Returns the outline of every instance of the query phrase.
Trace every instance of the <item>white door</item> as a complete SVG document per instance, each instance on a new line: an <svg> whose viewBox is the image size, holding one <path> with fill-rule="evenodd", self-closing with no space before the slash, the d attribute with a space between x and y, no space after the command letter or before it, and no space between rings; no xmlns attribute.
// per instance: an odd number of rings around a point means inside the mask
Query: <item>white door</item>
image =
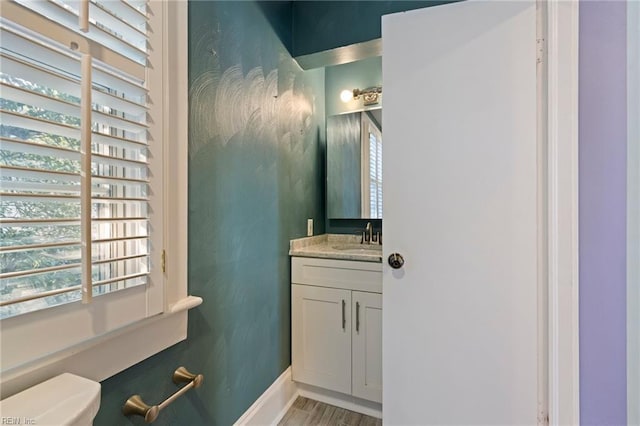
<svg viewBox="0 0 640 426"><path fill-rule="evenodd" d="M351 291L347 290L292 284L292 374L293 380L318 386L347 394L351 394Z"/></svg>
<svg viewBox="0 0 640 426"><path fill-rule="evenodd" d="M537 260L536 29L535 1L467 1L383 17L384 157L384 187L383 226L385 261L383 276L383 404L386 425L435 424L531 425L537 423ZM401 269L392 269L385 258L395 251L406 261Z"/></svg>
<svg viewBox="0 0 640 426"><path fill-rule="evenodd" d="M357 397L377 402L382 402L382 294L375 293L352 291L352 313L353 317L352 324L353 331L352 348L352 394Z"/></svg>

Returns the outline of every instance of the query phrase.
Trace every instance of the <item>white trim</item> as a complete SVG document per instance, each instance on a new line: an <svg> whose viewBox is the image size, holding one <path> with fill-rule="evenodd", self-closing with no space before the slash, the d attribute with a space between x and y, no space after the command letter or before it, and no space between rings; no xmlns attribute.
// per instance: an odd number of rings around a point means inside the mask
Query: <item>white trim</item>
<svg viewBox="0 0 640 426"><path fill-rule="evenodd" d="M638 120L640 114L640 2L630 1L627 4L627 23L628 27L627 48L627 75L628 111L627 115L628 125L628 141L627 162L628 166L627 191L627 334L628 338L627 351L627 421L629 425L640 425L640 124Z"/></svg>
<svg viewBox="0 0 640 426"><path fill-rule="evenodd" d="M187 306L194 307L193 298L189 298L189 303L180 304L186 309L169 314L163 314L138 322L95 339L87 341L16 369L3 372L1 380L0 399L3 399L65 372L69 372L96 381L102 381L151 356L187 338Z"/></svg>
<svg viewBox="0 0 640 426"><path fill-rule="evenodd" d="M164 229L166 260L165 284L165 310L175 301L187 298L188 266L187 254L188 250L188 127L188 9L186 0L163 2L166 14L164 37L163 44L167 53L164 57L163 105L164 141L164 208L165 216Z"/></svg>
<svg viewBox="0 0 640 426"><path fill-rule="evenodd" d="M81 147L80 151L81 159L80 185L81 199L80 205L81 211L81 255L82 263L81 268L82 300L83 304L91 303L93 293L92 234L92 128L92 56L84 52L81 56L81 87L80 102L81 116L80 135Z"/></svg>
<svg viewBox="0 0 640 426"><path fill-rule="evenodd" d="M284 416L299 396L304 397L377 418L382 418L382 405L377 403L336 392L297 382L292 381L290 365L247 410L234 424L234 426L257 425L276 425Z"/></svg>
<svg viewBox="0 0 640 426"><path fill-rule="evenodd" d="M547 3L547 128L547 154L548 258L548 374L549 380L548 405L549 425L570 425L579 424L579 405L578 262L578 24L578 2L574 0L563 2L555 1Z"/></svg>
<svg viewBox="0 0 640 426"><path fill-rule="evenodd" d="M158 314L166 311L166 307L169 302L165 296L166 288L172 284L160 268L163 249L169 238L166 234L167 224L172 218L167 206L171 204L164 189L165 181L164 177L171 172L167 160L167 146L171 137L166 132L166 117L170 102L166 97L165 81L170 69L166 64L171 46L167 44L166 31L174 31L169 24L171 17L168 5L154 3L150 5L149 28L160 28L160 31L149 31L149 38L150 48L145 81L146 87L149 91L147 100L149 125L147 139L152 148L150 152L156 160L150 159L148 167L148 177L151 190L148 195L149 233L150 237L149 254L150 271L147 287L147 298L146 302L148 315Z"/></svg>
<svg viewBox="0 0 640 426"><path fill-rule="evenodd" d="M291 367L288 367L273 383L247 410L233 425L268 425L277 424L284 416L299 395L297 384L291 380Z"/></svg>
<svg viewBox="0 0 640 426"><path fill-rule="evenodd" d="M537 14L536 33L537 53L537 156L538 160L537 169L537 224L538 228L537 241L537 262L538 266L537 289L538 318L537 331L538 344L537 377L538 407L537 420L539 425L544 425L548 418L548 396L549 392L548 357L548 305L547 240L548 236L547 229L548 212L547 201L547 97L547 74L546 67L548 62L545 58L545 50L547 6L546 1L536 0Z"/></svg>
<svg viewBox="0 0 640 426"><path fill-rule="evenodd" d="M382 418L382 404L361 399L356 397L325 389L301 383L298 383L299 395L308 398L321 402L377 418Z"/></svg>

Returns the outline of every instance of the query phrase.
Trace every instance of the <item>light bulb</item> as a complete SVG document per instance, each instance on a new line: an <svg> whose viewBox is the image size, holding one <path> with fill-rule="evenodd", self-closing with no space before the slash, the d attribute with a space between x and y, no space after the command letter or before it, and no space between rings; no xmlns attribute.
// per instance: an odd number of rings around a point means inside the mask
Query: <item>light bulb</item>
<svg viewBox="0 0 640 426"><path fill-rule="evenodd" d="M350 90L343 90L340 94L340 98L342 101L342 102L346 103L352 100L353 98L353 92Z"/></svg>

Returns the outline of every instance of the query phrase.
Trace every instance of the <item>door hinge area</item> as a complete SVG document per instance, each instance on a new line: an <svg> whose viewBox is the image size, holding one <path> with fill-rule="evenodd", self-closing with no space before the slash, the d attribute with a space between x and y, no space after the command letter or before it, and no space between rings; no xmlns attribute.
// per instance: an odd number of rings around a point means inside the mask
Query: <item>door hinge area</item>
<svg viewBox="0 0 640 426"><path fill-rule="evenodd" d="M165 273L166 271L166 251L163 249L161 256L161 264L162 272Z"/></svg>
<svg viewBox="0 0 640 426"><path fill-rule="evenodd" d="M549 426L549 414L544 412L539 412L538 419L538 425L541 426Z"/></svg>
<svg viewBox="0 0 640 426"><path fill-rule="evenodd" d="M545 47L545 39L543 38L538 38L536 41L536 64L540 64L544 62Z"/></svg>

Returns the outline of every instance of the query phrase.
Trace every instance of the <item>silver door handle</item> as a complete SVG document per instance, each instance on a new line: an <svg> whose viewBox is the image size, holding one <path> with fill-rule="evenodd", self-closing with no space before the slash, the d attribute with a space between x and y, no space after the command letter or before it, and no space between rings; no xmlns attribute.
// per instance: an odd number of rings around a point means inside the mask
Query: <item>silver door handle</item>
<svg viewBox="0 0 640 426"><path fill-rule="evenodd" d="M388 258L388 262L390 266L394 269L399 269L400 267L401 269L404 264L404 259L402 255L398 253L392 253Z"/></svg>
<svg viewBox="0 0 640 426"><path fill-rule="evenodd" d="M359 327L360 323L359 312L360 306L359 302L356 302L356 332L360 333L359 332Z"/></svg>
<svg viewBox="0 0 640 426"><path fill-rule="evenodd" d="M344 331L346 327L346 303L344 299L342 301L342 327Z"/></svg>

